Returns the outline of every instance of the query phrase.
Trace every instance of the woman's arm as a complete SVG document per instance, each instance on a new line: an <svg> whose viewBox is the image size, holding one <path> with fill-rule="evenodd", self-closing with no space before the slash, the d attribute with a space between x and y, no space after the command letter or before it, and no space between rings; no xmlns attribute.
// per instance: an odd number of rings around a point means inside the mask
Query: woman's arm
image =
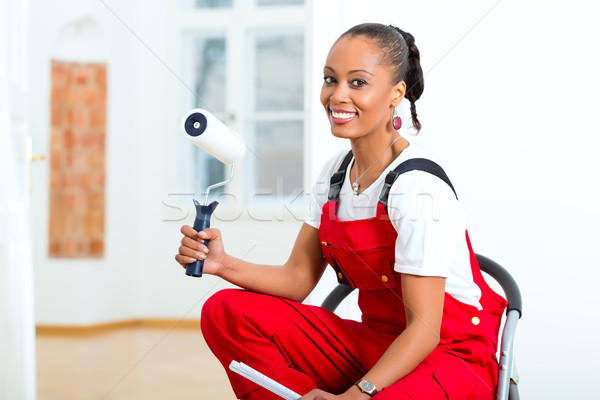
<svg viewBox="0 0 600 400"><path fill-rule="evenodd" d="M407 321L407 327L390 346L375 365L363 378L370 381L378 388L387 387L405 376L417 367L435 348L439 343L445 291L445 278L437 277L428 277L406 274L402 274L402 290Z"/></svg>
<svg viewBox="0 0 600 400"><path fill-rule="evenodd" d="M432 352L439 343L445 291L445 278L402 274L402 289L407 321L406 329L395 339L372 369L365 374L362 378L373 383L378 390L391 385L410 373ZM301 398L301 400L322 399L369 399L368 395L361 392L355 384L343 394L337 396L318 390L313 391Z"/></svg>
<svg viewBox="0 0 600 400"><path fill-rule="evenodd" d="M177 262L183 266L198 259L204 259L204 272L218 276L233 284L255 292L278 296L297 301L303 301L314 288L324 271L326 263L322 256L318 233L316 228L304 223L300 230L289 258L285 264L276 266L254 264L234 257L225 252L222 241L221 233L218 229L210 228L198 233L190 226L183 226L181 231L184 235L176 258ZM201 240L208 240L207 245L202 244Z"/></svg>

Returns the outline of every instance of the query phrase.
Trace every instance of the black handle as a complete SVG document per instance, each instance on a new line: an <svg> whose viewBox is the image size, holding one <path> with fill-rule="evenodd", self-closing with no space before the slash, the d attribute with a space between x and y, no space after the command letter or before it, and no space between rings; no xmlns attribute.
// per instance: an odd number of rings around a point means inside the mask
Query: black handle
<svg viewBox="0 0 600 400"><path fill-rule="evenodd" d="M218 203L217 201L214 201L208 205L200 205L194 198L194 202L196 209L196 218L194 222L193 228L198 232L210 227L210 218ZM203 272L204 260L198 260L194 262L187 264L186 269L186 275L194 277L201 277Z"/></svg>

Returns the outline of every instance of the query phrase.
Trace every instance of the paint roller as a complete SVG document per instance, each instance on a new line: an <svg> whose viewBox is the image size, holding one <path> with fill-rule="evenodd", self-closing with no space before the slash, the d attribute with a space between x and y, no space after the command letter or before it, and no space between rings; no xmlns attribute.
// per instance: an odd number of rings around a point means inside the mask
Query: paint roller
<svg viewBox="0 0 600 400"><path fill-rule="evenodd" d="M229 178L221 182L208 186L205 193L204 203L200 204L196 199L193 200L196 210L196 216L193 227L198 232L210 227L210 218L219 202L215 201L208 204L208 197L210 190L225 185L233 179L234 169L234 163L244 157L246 145L243 138L229 128L213 115L205 110L201 109L193 109L184 115L181 128L186 137L194 144L225 164L232 164ZM199 260L186 265L186 276L201 277L203 272L204 260Z"/></svg>

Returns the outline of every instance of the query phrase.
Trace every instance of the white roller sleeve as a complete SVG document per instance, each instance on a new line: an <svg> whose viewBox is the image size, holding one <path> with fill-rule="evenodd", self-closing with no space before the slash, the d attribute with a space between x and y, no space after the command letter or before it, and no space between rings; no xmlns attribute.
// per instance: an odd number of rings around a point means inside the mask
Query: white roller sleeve
<svg viewBox="0 0 600 400"><path fill-rule="evenodd" d="M244 139L220 121L217 117L205 110L200 108L191 110L184 115L181 124L181 129L185 136L202 149L225 164L232 164L242 159L244 156L246 148Z"/></svg>

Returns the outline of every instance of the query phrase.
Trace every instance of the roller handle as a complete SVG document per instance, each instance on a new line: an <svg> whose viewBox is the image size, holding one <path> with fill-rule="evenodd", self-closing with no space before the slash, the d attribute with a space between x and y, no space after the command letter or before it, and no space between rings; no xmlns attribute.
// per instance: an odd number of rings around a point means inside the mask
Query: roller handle
<svg viewBox="0 0 600 400"><path fill-rule="evenodd" d="M194 203L196 208L196 216L193 227L197 232L199 232L209 227L210 227L210 218L215 209L219 202L214 201L208 205L200 205L200 203L194 199ZM203 272L204 260L198 260L194 262L187 264L186 269L186 275L194 277L201 277Z"/></svg>

